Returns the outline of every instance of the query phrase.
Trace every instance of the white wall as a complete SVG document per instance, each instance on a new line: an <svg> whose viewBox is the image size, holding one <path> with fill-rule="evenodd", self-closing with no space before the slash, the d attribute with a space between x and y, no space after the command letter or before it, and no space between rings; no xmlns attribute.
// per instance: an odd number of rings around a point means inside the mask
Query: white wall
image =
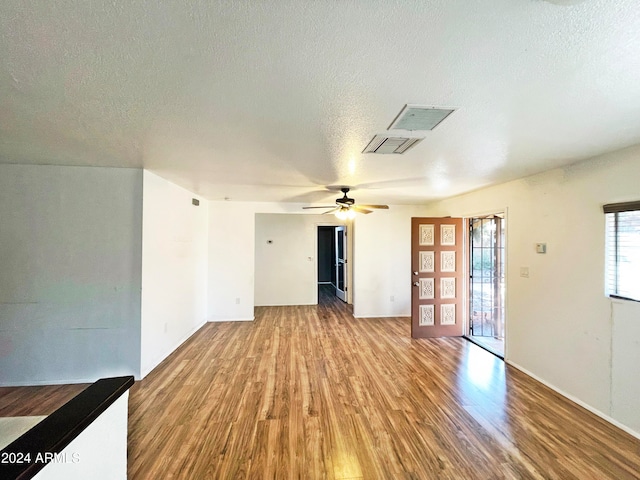
<svg viewBox="0 0 640 480"><path fill-rule="evenodd" d="M333 219L323 215L289 214L255 214L255 306L280 305L312 305L317 303L317 225L328 224Z"/></svg>
<svg viewBox="0 0 640 480"><path fill-rule="evenodd" d="M364 317L393 316L410 316L410 228L412 216L422 216L425 207L393 206L389 211L377 211L369 215L356 217L353 236L353 293L354 315ZM254 304L254 275L256 271L255 244L255 215L263 213L300 213L302 204L287 204L228 201L230 202L210 202L209 261L209 317L210 321L252 320ZM389 300L393 294L394 301Z"/></svg>
<svg viewBox="0 0 640 480"><path fill-rule="evenodd" d="M390 206L390 210L380 210L368 215L360 215L356 217L354 229L354 317L411 316L411 218L424 216L425 208L417 206Z"/></svg>
<svg viewBox="0 0 640 480"><path fill-rule="evenodd" d="M199 206L192 205L192 198L199 198L190 192L167 181L148 171L144 171L142 269L141 368L143 377L205 323L207 315L208 202L202 200Z"/></svg>
<svg viewBox="0 0 640 480"><path fill-rule="evenodd" d="M254 274L254 253L255 233L254 226L255 204L248 202L209 202L209 231L208 292L208 321L222 321L253 320Z"/></svg>
<svg viewBox="0 0 640 480"><path fill-rule="evenodd" d="M611 402L611 416L636 432L640 432L640 383L637 379L637 367L640 363L640 304L619 300L612 300L612 324L613 328L612 349Z"/></svg>
<svg viewBox="0 0 640 480"><path fill-rule="evenodd" d="M138 377L140 364L140 309L142 205L142 171L133 169L12 165L0 165L0 385L28 385L54 383L92 382L99 378L132 374Z"/></svg>
<svg viewBox="0 0 640 480"><path fill-rule="evenodd" d="M612 417L635 431L640 432L640 399L636 378L633 372L639 358L639 340L640 304L626 302L624 308L612 308L612 301L604 295L604 255L605 223L602 204L640 199L640 145L577 164L442 201L429 206L429 214L435 216L465 216L507 209L506 352L508 360L592 408ZM535 252L535 242L546 242L548 252L545 256ZM520 267L530 267L530 278L523 278L519 276Z"/></svg>
<svg viewBox="0 0 640 480"><path fill-rule="evenodd" d="M215 201L209 203L209 251L208 288L208 321L239 321L254 320L255 225L255 217L257 213L300 213L306 204L282 204L267 202L251 202Z"/></svg>

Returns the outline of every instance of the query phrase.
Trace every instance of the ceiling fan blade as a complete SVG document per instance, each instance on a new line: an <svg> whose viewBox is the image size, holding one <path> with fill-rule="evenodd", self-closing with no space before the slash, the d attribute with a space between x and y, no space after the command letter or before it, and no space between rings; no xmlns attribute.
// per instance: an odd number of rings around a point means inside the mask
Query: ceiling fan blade
<svg viewBox="0 0 640 480"><path fill-rule="evenodd" d="M389 209L389 206L387 205L380 205L362 204L358 204L357 206L367 209Z"/></svg>
<svg viewBox="0 0 640 480"><path fill-rule="evenodd" d="M304 209L310 209L327 208L336 208L333 206L310 206L308 207L301 207Z"/></svg>
<svg viewBox="0 0 640 480"><path fill-rule="evenodd" d="M341 209L343 207L335 207L328 211L322 213L324 214L322 215L326 214L330 214L335 212Z"/></svg>
<svg viewBox="0 0 640 480"><path fill-rule="evenodd" d="M354 205L351 207L351 211L352 210L359 213L367 214L372 213L372 210L364 209L362 205Z"/></svg>

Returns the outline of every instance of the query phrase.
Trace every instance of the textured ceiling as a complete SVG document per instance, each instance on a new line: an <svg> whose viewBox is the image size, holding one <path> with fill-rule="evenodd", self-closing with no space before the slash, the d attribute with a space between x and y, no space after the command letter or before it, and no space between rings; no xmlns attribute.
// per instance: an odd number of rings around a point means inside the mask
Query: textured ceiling
<svg viewBox="0 0 640 480"><path fill-rule="evenodd" d="M193 1L171 2L159 0L116 2L58 0L54 2L7 0L0 2L0 163L8 163L144 167L209 199L319 202L336 197L326 186L347 185L359 187L354 195L360 202L419 203L511 179L640 142L640 3L636 0L455 0ZM405 156L360 154L374 133L383 133L406 102L459 108Z"/></svg>

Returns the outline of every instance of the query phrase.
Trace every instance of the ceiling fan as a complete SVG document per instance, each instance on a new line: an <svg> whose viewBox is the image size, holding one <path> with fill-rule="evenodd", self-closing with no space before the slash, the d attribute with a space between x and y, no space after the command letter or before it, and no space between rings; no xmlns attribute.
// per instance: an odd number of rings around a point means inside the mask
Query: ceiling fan
<svg viewBox="0 0 640 480"><path fill-rule="evenodd" d="M319 206L303 207L303 209L316 209L320 208L331 209L322 213L327 214L334 213L336 217L342 220L355 218L355 213L360 213L367 214L372 213L373 209L389 209L388 205L377 205L365 204L359 205L355 204L355 200L346 196L351 189L348 187L342 187L343 197L336 199L336 207L330 206Z"/></svg>

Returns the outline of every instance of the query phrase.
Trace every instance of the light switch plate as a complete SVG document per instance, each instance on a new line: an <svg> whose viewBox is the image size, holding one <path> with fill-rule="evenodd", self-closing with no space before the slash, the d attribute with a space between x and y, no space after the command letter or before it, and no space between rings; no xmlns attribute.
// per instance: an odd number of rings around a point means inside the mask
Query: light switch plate
<svg viewBox="0 0 640 480"><path fill-rule="evenodd" d="M536 243L536 252L539 254L546 254L546 250L547 246L546 243Z"/></svg>
<svg viewBox="0 0 640 480"><path fill-rule="evenodd" d="M520 276L524 278L529 278L529 267L520 267Z"/></svg>

